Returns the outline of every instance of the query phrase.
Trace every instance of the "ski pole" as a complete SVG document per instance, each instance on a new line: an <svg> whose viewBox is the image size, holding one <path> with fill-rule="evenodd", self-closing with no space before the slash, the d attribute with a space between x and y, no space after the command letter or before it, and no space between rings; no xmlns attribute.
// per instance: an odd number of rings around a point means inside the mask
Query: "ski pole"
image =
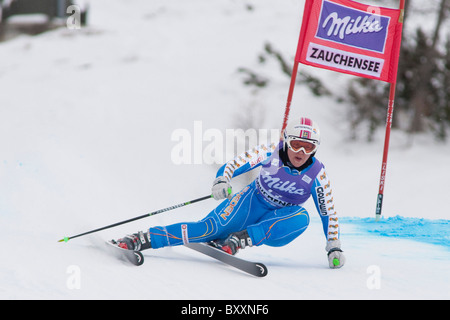
<svg viewBox="0 0 450 320"><path fill-rule="evenodd" d="M58 240L58 242L67 242L72 239L86 235L103 230L124 224L144 218L168 211L185 206L191 204L212 198L213 196L214 195L209 195L203 197L172 206L162 209L149 213L133 218L119 222L103 227L93 230L76 235L69 237L65 237L62 239Z"/></svg>

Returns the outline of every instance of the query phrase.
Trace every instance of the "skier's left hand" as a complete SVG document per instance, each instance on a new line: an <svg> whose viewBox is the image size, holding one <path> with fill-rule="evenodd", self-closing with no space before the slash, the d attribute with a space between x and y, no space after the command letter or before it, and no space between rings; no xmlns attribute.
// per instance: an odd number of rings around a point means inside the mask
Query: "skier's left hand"
<svg viewBox="0 0 450 320"><path fill-rule="evenodd" d="M333 241L329 241L327 244L326 248L329 265L330 268L334 269L341 268L345 263L345 257L342 250L340 248L340 242L339 240L335 240Z"/></svg>

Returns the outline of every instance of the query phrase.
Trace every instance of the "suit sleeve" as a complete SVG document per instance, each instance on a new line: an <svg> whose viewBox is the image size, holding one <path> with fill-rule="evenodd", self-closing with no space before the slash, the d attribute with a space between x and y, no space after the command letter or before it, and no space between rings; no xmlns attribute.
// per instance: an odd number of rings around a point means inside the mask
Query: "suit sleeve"
<svg viewBox="0 0 450 320"><path fill-rule="evenodd" d="M326 239L328 241L339 240L339 223L334 201L330 180L326 172L325 168L322 168L315 180L312 189L312 193L316 208L321 218Z"/></svg>
<svg viewBox="0 0 450 320"><path fill-rule="evenodd" d="M229 182L234 177L236 177L244 173L254 169L262 164L266 160L269 158L276 148L276 144L272 143L270 146L260 145L252 149L247 151L233 159L224 164L217 172L216 177L224 176Z"/></svg>

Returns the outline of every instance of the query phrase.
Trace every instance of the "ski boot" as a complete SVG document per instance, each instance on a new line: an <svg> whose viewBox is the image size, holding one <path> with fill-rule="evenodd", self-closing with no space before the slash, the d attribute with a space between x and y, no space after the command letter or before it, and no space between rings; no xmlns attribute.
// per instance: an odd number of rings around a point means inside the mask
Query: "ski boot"
<svg viewBox="0 0 450 320"><path fill-rule="evenodd" d="M252 241L246 229L241 231L232 233L224 240L218 240L212 241L208 244L226 252L231 255L235 255L239 250L239 249L243 249L248 246L248 247L252 247Z"/></svg>
<svg viewBox="0 0 450 320"><path fill-rule="evenodd" d="M141 231L138 232L124 237L115 241L114 242L121 248L129 250L139 251L151 248L151 245L150 236L148 232L145 233Z"/></svg>

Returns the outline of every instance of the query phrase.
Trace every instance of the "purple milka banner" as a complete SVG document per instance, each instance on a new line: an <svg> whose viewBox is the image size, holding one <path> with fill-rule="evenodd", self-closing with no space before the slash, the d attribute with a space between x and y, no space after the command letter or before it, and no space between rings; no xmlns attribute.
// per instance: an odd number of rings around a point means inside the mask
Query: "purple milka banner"
<svg viewBox="0 0 450 320"><path fill-rule="evenodd" d="M376 14L376 7L372 7L372 12L363 11L347 7L331 2L324 0L322 6L317 30L316 37L326 40L343 44L362 49L370 50L375 52L384 53L388 29L390 18L382 15Z"/></svg>

